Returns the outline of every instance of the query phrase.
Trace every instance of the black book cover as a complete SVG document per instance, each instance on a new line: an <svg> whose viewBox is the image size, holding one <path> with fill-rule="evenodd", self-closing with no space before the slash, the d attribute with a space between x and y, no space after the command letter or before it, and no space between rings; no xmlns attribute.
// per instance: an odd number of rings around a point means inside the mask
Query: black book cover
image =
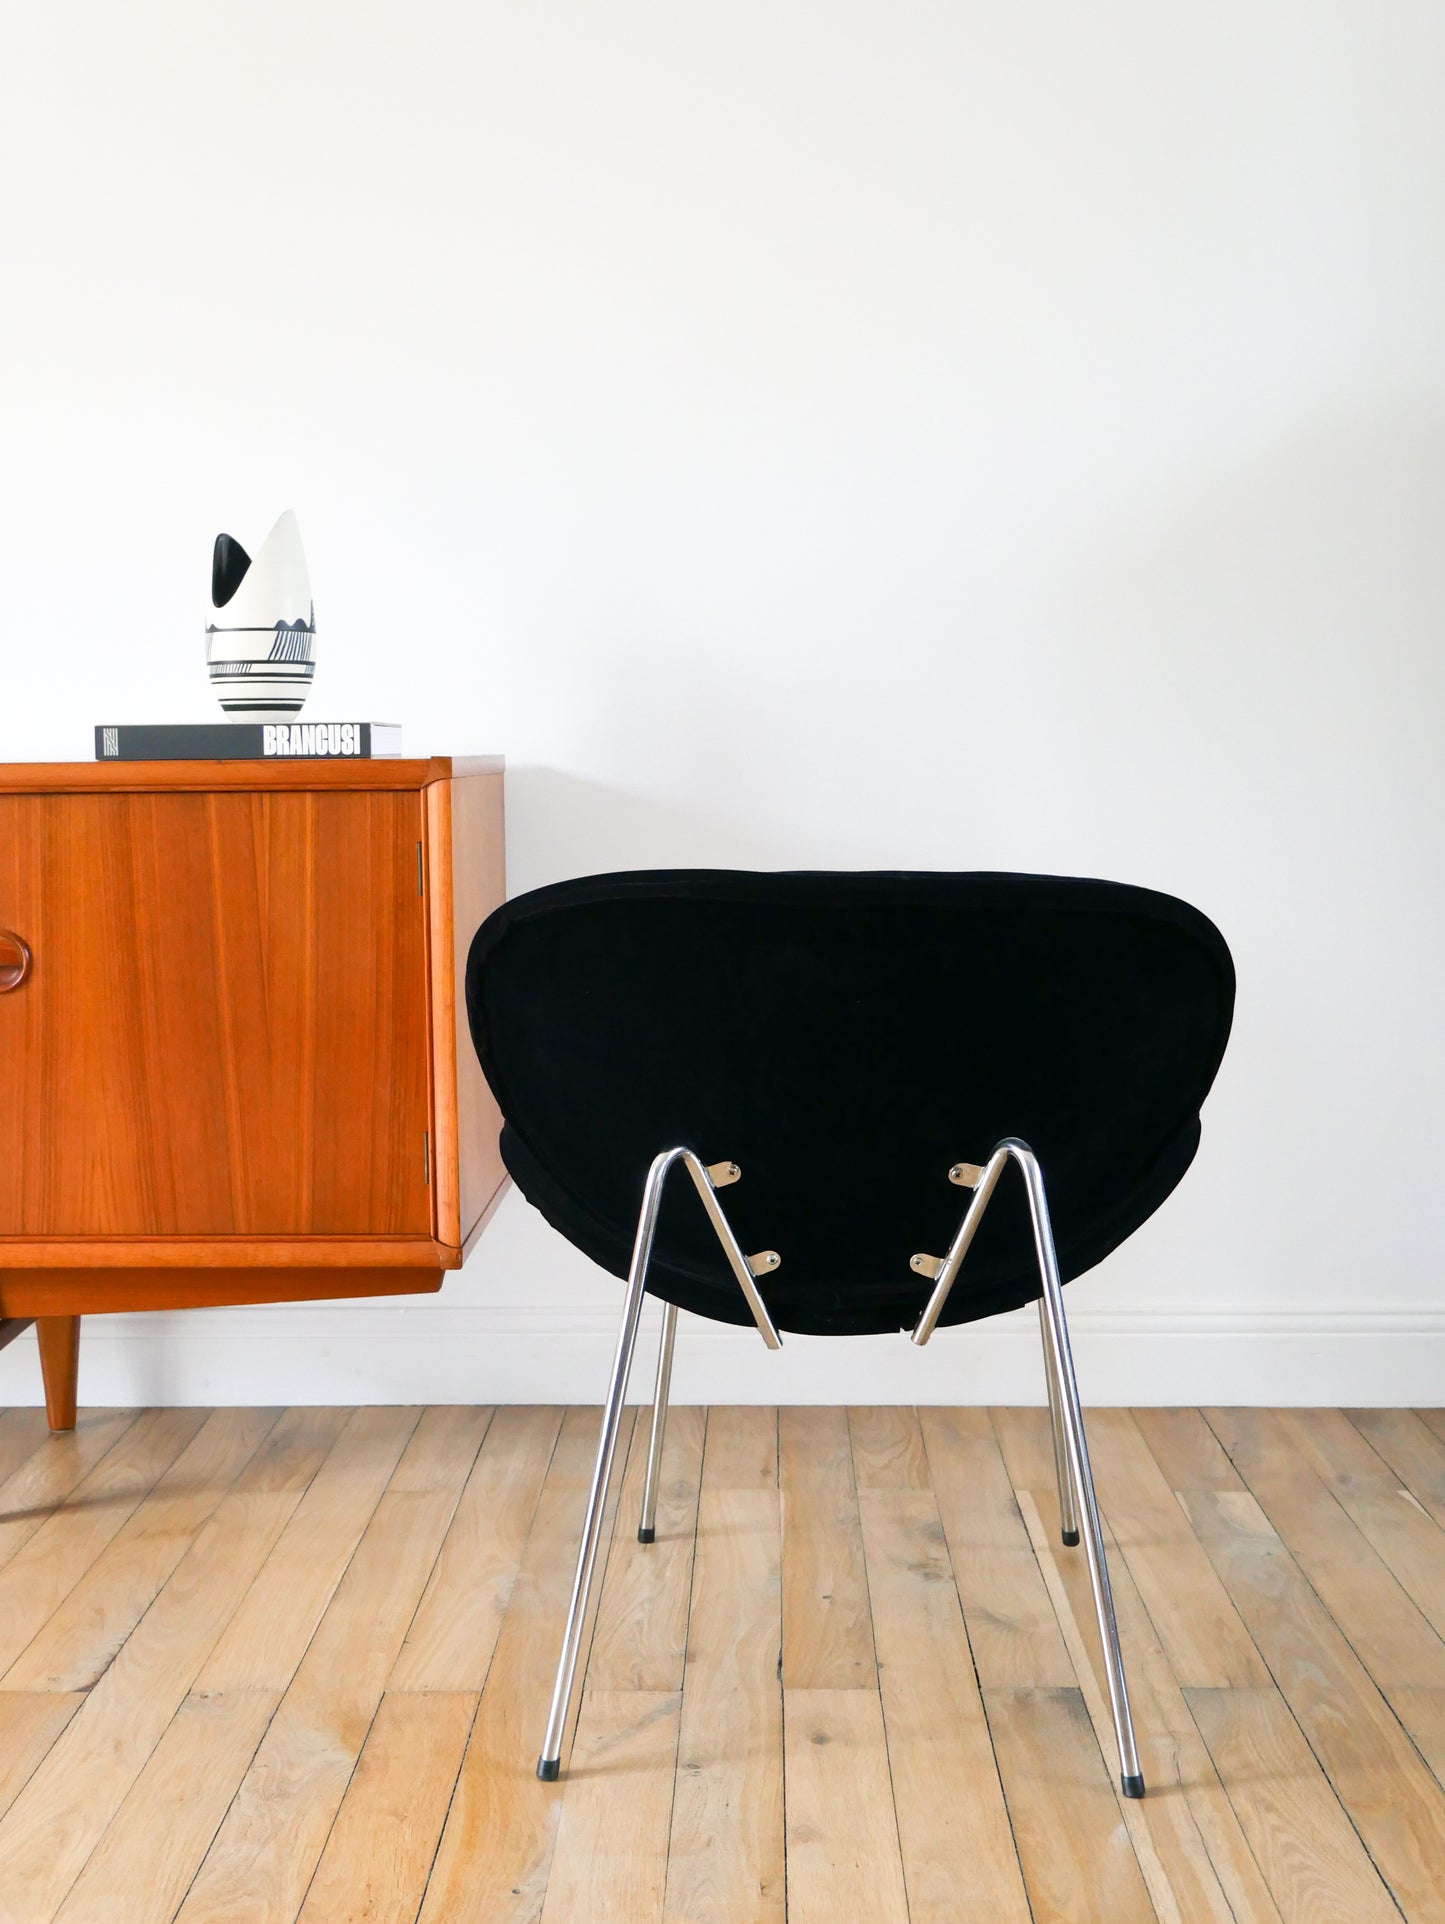
<svg viewBox="0 0 1445 1924"><path fill-rule="evenodd" d="M183 725L97 725L95 729L95 757L99 761L321 759L364 759L394 757L400 754L400 727L393 724L358 722L286 722Z"/></svg>

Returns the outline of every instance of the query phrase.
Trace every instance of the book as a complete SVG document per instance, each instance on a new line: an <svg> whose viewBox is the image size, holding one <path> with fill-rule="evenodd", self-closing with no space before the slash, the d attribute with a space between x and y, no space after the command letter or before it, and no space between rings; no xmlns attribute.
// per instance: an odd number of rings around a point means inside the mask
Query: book
<svg viewBox="0 0 1445 1924"><path fill-rule="evenodd" d="M96 725L95 756L98 761L314 759L365 759L399 757L401 729L395 724L356 722L280 722L179 725Z"/></svg>

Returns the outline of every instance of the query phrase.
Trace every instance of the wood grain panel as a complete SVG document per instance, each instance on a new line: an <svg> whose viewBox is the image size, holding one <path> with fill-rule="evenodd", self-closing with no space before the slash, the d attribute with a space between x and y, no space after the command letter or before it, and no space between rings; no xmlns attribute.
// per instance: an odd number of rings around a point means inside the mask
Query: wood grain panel
<svg viewBox="0 0 1445 1924"><path fill-rule="evenodd" d="M1445 1791L1445 1688L1405 1688L1393 1687L1388 1694L1389 1701L1440 1785Z"/></svg>
<svg viewBox="0 0 1445 1924"><path fill-rule="evenodd" d="M775 1408L760 1406L720 1406L707 1411L704 1482L713 1489L778 1487L778 1414Z"/></svg>
<svg viewBox="0 0 1445 1924"><path fill-rule="evenodd" d="M584 1449L596 1447L596 1416L577 1424L569 1411L533 1522L491 1665L422 1908L419 1924L536 1924L546 1892L565 1782L540 1783L535 1776L536 1756L556 1664L582 1520L578 1479L585 1474ZM488 1866L485 1878L476 1875L479 1863Z"/></svg>
<svg viewBox="0 0 1445 1924"><path fill-rule="evenodd" d="M335 1436L328 1413L296 1412L285 1417L221 1504L158 1598L0 1822L0 1857L7 1869L0 1886L0 1919L6 1924L48 1924L187 1694L197 1670L248 1589Z"/></svg>
<svg viewBox="0 0 1445 1924"><path fill-rule="evenodd" d="M64 1500L138 1420L137 1411L94 1410L82 1412L73 1431L50 1437L44 1448L31 1454L0 1486L0 1566L10 1559L43 1525L51 1508Z"/></svg>
<svg viewBox="0 0 1445 1924"><path fill-rule="evenodd" d="M1195 1538L1189 1520L1127 1410L1096 1410L1088 1413L1088 1438L1099 1503L1182 1685L1207 1688L1267 1686L1270 1675L1241 1619L1241 1614Z"/></svg>
<svg viewBox="0 0 1445 1924"><path fill-rule="evenodd" d="M1133 1411L1136 1425L1148 1444L1170 1489L1175 1492L1216 1490L1240 1492L1244 1489L1243 1481L1198 1408L1151 1408Z"/></svg>
<svg viewBox="0 0 1445 1924"><path fill-rule="evenodd" d="M669 1924L783 1924L785 1904L783 1813L780 1557L780 1499L776 1487L731 1487L724 1479L755 1460L755 1450L714 1452L711 1415L699 1511L670 1845L665 1915Z"/></svg>
<svg viewBox="0 0 1445 1924"><path fill-rule="evenodd" d="M213 1413L36 1633L0 1681L0 1690L88 1690L103 1674L228 1489L263 1442L279 1416L279 1410L222 1409ZM76 1498L77 1503L105 1502L83 1485ZM31 1547L49 1550L42 1534ZM4 1574L7 1579L22 1559L15 1559ZM107 1462L121 1456L119 1447Z"/></svg>
<svg viewBox="0 0 1445 1924"><path fill-rule="evenodd" d="M783 1604L783 1681L788 1690L826 1691L855 1687L876 1689L876 1670L862 1540L846 1410L834 1408L793 1408L779 1412L779 1453L783 1524L782 1588Z"/></svg>
<svg viewBox="0 0 1445 1924"><path fill-rule="evenodd" d="M0 1672L8 1669L114 1539L159 1478L163 1478L205 1422L202 1410L171 1409L146 1412L24 1547L8 1560L0 1577ZM34 1678L17 1687L34 1688Z"/></svg>
<svg viewBox="0 0 1445 1924"><path fill-rule="evenodd" d="M452 856L452 784L440 782L427 791L424 800L424 882L427 906L428 1013L431 1030L429 1097L433 1150L432 1217L434 1233L459 1247L462 1242L457 1114L457 1073L458 1007L461 996L454 965L454 918Z"/></svg>
<svg viewBox="0 0 1445 1924"><path fill-rule="evenodd" d="M1093 1414L1117 1607L1148 1798L1121 1800L1084 1556L1058 1543L1047 1430L1038 1412L923 1411L921 1457L909 1417L889 1412L711 1412L677 1412L663 1515L683 1543L696 1528L681 1693L675 1689L678 1609L615 1581L630 1543L646 1422L625 1411L623 1493L594 1653L583 1682L577 1744L558 1784L532 1775L596 1441L597 1410L464 1409L288 1412L256 1447L266 1416L235 1410L83 1418L75 1436L38 1441L34 1419L0 1415L0 1637L13 1648L45 1617L0 1694L0 1924L131 1924L141 1918L317 1924L331 1918L434 1924L771 1924L808 1919L1159 1924L1366 1924L1445 1918L1445 1684L1424 1618L1401 1614L1398 1588L1346 1509L1395 1502L1422 1522L1438 1445L1416 1419L1362 1412L1348 1434L1327 1414L1198 1413ZM844 1616L869 1634L869 1670L843 1687L781 1687L783 1507L810 1571L792 1599L852 1586L856 1538L867 1595ZM1141 1553L1181 1547L1180 1516L1268 1664L1265 1683L1182 1687L1206 1639L1189 1598L1135 1583ZM1029 1558L1071 1683L1027 1683L1054 1666L1037 1638L1006 1662L996 1654L1032 1616L1018 1575ZM997 1558L1002 1616L990 1625L977 1556ZM978 1680L971 1635L1012 1684ZM979 1590L961 1609L949 1548ZM841 1554L813 1543L841 1522Z"/></svg>
<svg viewBox="0 0 1445 1924"><path fill-rule="evenodd" d="M910 1407L871 1406L851 1408L848 1413L856 1486L860 1489L926 1489L930 1487L927 1457L916 1412Z"/></svg>
<svg viewBox="0 0 1445 1924"><path fill-rule="evenodd" d="M699 1407L680 1406L669 1412L659 1483L655 1541L644 1546L637 1537L651 1427L646 1415L636 1422L618 1501L619 1521L600 1581L600 1598L587 1674L588 1687L600 1691L640 1690L662 1692L681 1690L691 1594L705 1415Z"/></svg>
<svg viewBox="0 0 1445 1924"><path fill-rule="evenodd" d="M390 1691L479 1692L485 1683L561 1422L560 1408L516 1406L502 1409L494 1417L388 1685Z"/></svg>
<svg viewBox="0 0 1445 1924"><path fill-rule="evenodd" d="M920 1412L931 1474L978 1675L983 1686L1069 1687L1075 1678L1003 1461L994 1425L987 1410L927 1408Z"/></svg>
<svg viewBox="0 0 1445 1924"><path fill-rule="evenodd" d="M1122 1646L1125 1651L1132 1718L1147 1795L1143 1800L1118 1799L1159 1924L1279 1924L1278 1914L1186 1705L1162 1643L1144 1608L1123 1555L1110 1543L1109 1562ZM1106 1698L1107 1688L1085 1560L1079 1549L1062 1546L1043 1520L1034 1493L1020 1491L1019 1502L1063 1632L1102 1755L1112 1762L1117 1758L1117 1742Z"/></svg>
<svg viewBox="0 0 1445 1924"><path fill-rule="evenodd" d="M41 1411L36 1409L11 1409L0 1413L0 1486L30 1457L45 1444L49 1431Z"/></svg>
<svg viewBox="0 0 1445 1924"><path fill-rule="evenodd" d="M985 1689L985 1703L1034 1918L1079 1924L1157 1924L1113 1782L1114 1764L1101 1756L1087 1710L1077 1689Z"/></svg>
<svg viewBox="0 0 1445 1924"><path fill-rule="evenodd" d="M456 1005L457 1116L462 1242L469 1245L508 1182L498 1147L502 1116L483 1074L471 1038L465 1003L466 966L472 940L484 919L505 900L504 780L500 770L454 780L451 785L453 905L454 921L453 971Z"/></svg>
<svg viewBox="0 0 1445 1924"><path fill-rule="evenodd" d="M389 1694L383 1698L299 1916L299 1924L414 1924L476 1707L473 1693Z"/></svg>
<svg viewBox="0 0 1445 1924"><path fill-rule="evenodd" d="M1425 1510L1445 1528L1445 1444L1414 1412L1403 1409L1348 1411L1346 1415Z"/></svg>
<svg viewBox="0 0 1445 1924"><path fill-rule="evenodd" d="M879 1486L859 1491L892 1788L907 1887L910 1924L952 1924L959 1914L959 1892L967 1888L976 1914L999 1924L1028 1924L1030 1913L936 1502L930 1490Z"/></svg>
<svg viewBox="0 0 1445 1924"><path fill-rule="evenodd" d="M572 1761L573 1781L565 1803L541 1917L542 1924L662 1924L680 1704L678 1693L630 1690L589 1692L579 1723Z"/></svg>
<svg viewBox="0 0 1445 1924"><path fill-rule="evenodd" d="M836 1924L839 1919L867 1919L870 1924L908 1924L908 1911L880 1700L875 1689L787 1689L784 1693L784 1714L787 1914L790 1924Z"/></svg>
<svg viewBox="0 0 1445 1924"><path fill-rule="evenodd" d="M56 1915L58 1924L134 1924L137 1892L145 1892L148 1917L171 1920L279 1703L280 1692L244 1691L213 1693L191 1692L184 1700Z"/></svg>
<svg viewBox="0 0 1445 1924"><path fill-rule="evenodd" d="M77 1316L138 1310L229 1306L288 1301L436 1292L446 1272L441 1267L385 1266L366 1262L355 1266L192 1268L185 1266L141 1269L97 1268L0 1270L0 1304L28 1304L22 1313L42 1317L64 1314Z"/></svg>
<svg viewBox="0 0 1445 1924"><path fill-rule="evenodd" d="M471 1243L508 1182L499 1151L501 1116L472 1045L465 1003L465 973L471 943L482 922L505 898L503 777L499 768L432 785L426 792L428 902L432 1008L434 1107L438 1171L435 1217L439 1238L462 1245Z"/></svg>
<svg viewBox="0 0 1445 1924"><path fill-rule="evenodd" d="M387 1410L329 1411L315 1441L345 1435L314 1478L244 1600L147 1761L61 1910L61 1924L128 1924L135 1892L145 1891L156 1916L170 1919L196 1873L322 1613L419 1417L418 1410ZM275 1456L288 1450L285 1427L280 1425L262 1451Z"/></svg>
<svg viewBox="0 0 1445 1924"><path fill-rule="evenodd" d="M1296 1724L1274 1689L1186 1690L1188 1704L1227 1789L1286 1924L1399 1924L1400 1914ZM1406 1914L1426 1921L1432 1913L1424 1910Z"/></svg>
<svg viewBox="0 0 1445 1924"><path fill-rule="evenodd" d="M177 1916L178 1924L234 1919L239 1924L293 1924L380 1703L385 1684L478 1450L489 1412L435 1408L424 1413L282 1700Z"/></svg>
<svg viewBox="0 0 1445 1924"><path fill-rule="evenodd" d="M316 1235L296 1236L188 1236L116 1237L101 1241L61 1237L0 1239L0 1276L92 1268L110 1273L102 1280L115 1281L114 1272L132 1270L322 1269L460 1267L460 1251L427 1235Z"/></svg>
<svg viewBox="0 0 1445 1924"><path fill-rule="evenodd" d="M76 1318L99 1312L434 1291L481 1231L506 1186L498 1149L499 1119L472 1050L462 1003L465 959L475 927L504 897L501 758L396 761L61 764L0 767L0 924L21 932L36 960L0 1012L0 1319L38 1320L52 1427L73 1422Z"/></svg>
<svg viewBox="0 0 1445 1924"><path fill-rule="evenodd" d="M264 788L285 791L413 791L457 773L475 773L501 768L500 757L459 757L313 760L100 762L9 764L0 768L0 794L63 794L248 791Z"/></svg>
<svg viewBox="0 0 1445 1924"><path fill-rule="evenodd" d="M1365 1662L1377 1684L1388 1693L1392 1686L1445 1688L1445 1643L1408 1597L1391 1572L1299 1450L1291 1447L1291 1433L1274 1411L1231 1411L1225 1436L1238 1470L1244 1475L1259 1506L1334 1621Z"/></svg>
<svg viewBox="0 0 1445 1924"><path fill-rule="evenodd" d="M26 934L36 959L29 981L0 1002L0 1079L13 1095L0 1111L0 1223L17 1236L427 1234L432 1219L422 1160L427 1081L424 926L415 852L423 834L419 793L262 792L0 795L0 920Z"/></svg>
<svg viewBox="0 0 1445 1924"><path fill-rule="evenodd" d="M1277 1689L1327 1774L1371 1858L1409 1913L1430 1916L1426 1900L1440 1897L1439 1867L1445 1864L1445 1811L1436 1782L1321 1601L1251 1495L1199 1492L1188 1496L1189 1516L1267 1663Z"/></svg>
<svg viewBox="0 0 1445 1924"><path fill-rule="evenodd" d="M1275 1418L1277 1424L1286 1426L1340 1503L1438 1633L1445 1637L1445 1532L1424 1505L1401 1488L1399 1478L1340 1411L1295 1410Z"/></svg>
<svg viewBox="0 0 1445 1924"><path fill-rule="evenodd" d="M338 1440L292 1513L273 1550L194 1681L195 1692L209 1696L271 1691L278 1697L287 1688L417 1426L421 1412L414 1408L389 1407L329 1412Z"/></svg>
<svg viewBox="0 0 1445 1924"><path fill-rule="evenodd" d="M82 1693L39 1692L35 1693L0 1691L0 1815L3 1815L85 1699Z"/></svg>

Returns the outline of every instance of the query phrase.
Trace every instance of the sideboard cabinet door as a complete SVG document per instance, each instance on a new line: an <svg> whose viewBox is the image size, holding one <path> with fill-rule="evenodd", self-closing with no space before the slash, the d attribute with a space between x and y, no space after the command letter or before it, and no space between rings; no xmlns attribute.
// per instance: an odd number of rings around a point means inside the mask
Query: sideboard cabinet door
<svg viewBox="0 0 1445 1924"><path fill-rule="evenodd" d="M0 928L19 935L31 954L24 981L0 995L0 1236L427 1235L433 1218L427 1166L428 1058L425 904L421 895L422 797L416 792L265 792L0 795Z"/></svg>

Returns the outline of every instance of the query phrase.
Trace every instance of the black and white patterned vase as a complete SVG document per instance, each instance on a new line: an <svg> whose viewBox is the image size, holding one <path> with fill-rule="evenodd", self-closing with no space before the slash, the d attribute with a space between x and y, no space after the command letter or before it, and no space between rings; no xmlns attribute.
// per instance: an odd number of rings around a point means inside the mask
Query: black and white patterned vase
<svg viewBox="0 0 1445 1924"><path fill-rule="evenodd" d="M224 533L216 537L213 560L210 618L206 629L210 681L228 719L250 722L286 721L300 712L314 676L315 624L314 603L296 517L290 509L281 515L252 560L234 538Z"/></svg>

